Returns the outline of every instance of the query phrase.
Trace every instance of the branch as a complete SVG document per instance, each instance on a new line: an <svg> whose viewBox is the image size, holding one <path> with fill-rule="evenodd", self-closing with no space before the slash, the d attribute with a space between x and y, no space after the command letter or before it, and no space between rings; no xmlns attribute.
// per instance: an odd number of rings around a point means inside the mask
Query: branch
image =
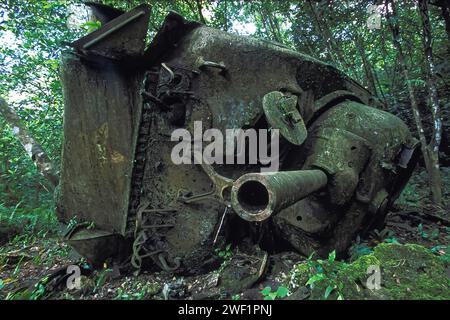
<svg viewBox="0 0 450 320"><path fill-rule="evenodd" d="M442 129L439 101L437 90L435 73L435 69L432 46L432 33L427 4L426 0L419 0L419 12L422 22L423 30L422 34L424 47L424 54L426 62L425 65L425 69L427 77L429 96L431 104L431 111L433 122L433 133L430 144L434 152L438 152L441 141Z"/></svg>
<svg viewBox="0 0 450 320"><path fill-rule="evenodd" d="M202 10L202 8L203 10L202 5L200 0L196 0L197 8L199 17L201 22L206 25L207 23L205 17L203 15Z"/></svg>
<svg viewBox="0 0 450 320"><path fill-rule="evenodd" d="M10 107L8 105L4 99L0 97L0 113L6 121L12 128L13 133L20 142L29 156L32 160L41 174L55 187L58 185L59 180L52 163L46 152L42 148L40 144L31 136L28 130L14 110Z"/></svg>

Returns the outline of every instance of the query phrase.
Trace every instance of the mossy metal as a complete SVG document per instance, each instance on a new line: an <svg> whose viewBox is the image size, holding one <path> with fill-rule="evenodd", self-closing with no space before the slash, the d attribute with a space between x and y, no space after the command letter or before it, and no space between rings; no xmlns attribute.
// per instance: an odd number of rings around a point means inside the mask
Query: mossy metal
<svg viewBox="0 0 450 320"><path fill-rule="evenodd" d="M264 221L281 210L293 204L306 197L312 193L326 186L327 182L327 176L322 170L300 170L298 171L289 171L262 173L249 173L242 176L234 182L231 194L231 200L234 211L242 218L247 221L256 222ZM263 189L258 193L254 192L259 183ZM256 204L254 200L259 197L264 199ZM265 192L266 196L262 197Z"/></svg>
<svg viewBox="0 0 450 320"><path fill-rule="evenodd" d="M188 20L173 12L169 13L150 45L145 49L149 10L143 5L108 22L95 33L74 42L74 53L63 56L62 73L65 103L63 156L58 201L58 215L62 221L94 222L95 228L79 228L67 239L92 259L103 260L106 256L97 254L99 247L117 260L119 246L127 259L132 247L136 256L146 258L140 266L186 274L206 272L217 264L216 247L230 241L264 239L254 245L289 243L292 248L307 255L314 251L323 257L333 250L344 253L356 235L371 229L383 221L386 212L406 183L417 161L416 142L405 124L398 118L377 108L380 103L365 88L333 66L277 43L231 34ZM175 165L170 156L175 142L170 141L171 132L181 127L193 133L194 121L201 121L204 130L215 128L225 135L226 129L280 129L280 172L261 175L261 164L203 166L194 164ZM258 191L252 198L239 197L239 190L253 182L260 183L252 186ZM225 180L227 187L233 185L231 196L234 208L224 217L224 208L228 204L229 188L223 188ZM142 10L146 13L118 28L128 17ZM85 43L90 43L89 51L82 48ZM235 219L233 211L245 219ZM252 238L249 230L260 235Z"/></svg>

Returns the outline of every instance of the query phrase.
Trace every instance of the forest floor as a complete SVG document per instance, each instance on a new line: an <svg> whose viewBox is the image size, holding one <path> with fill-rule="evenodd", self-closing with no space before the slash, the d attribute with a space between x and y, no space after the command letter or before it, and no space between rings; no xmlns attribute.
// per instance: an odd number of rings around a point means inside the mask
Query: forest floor
<svg viewBox="0 0 450 320"><path fill-rule="evenodd" d="M69 290L66 286L67 277L66 270L69 265L86 265L83 260L64 243L52 223L34 221L32 230L22 228L31 221L24 220L14 227L5 228L6 217L0 217L0 299L208 299L212 298L235 299L321 299L325 298L350 299L400 299L404 298L449 299L450 221L450 168L443 168L443 174L445 203L443 208L435 208L430 204L425 171L416 171L407 186L387 217L385 229L374 231L364 238L357 238L350 249L347 260L335 261L333 254L325 261L311 257L307 258L291 252L271 255L267 261L267 271L259 278L254 276L255 270L250 268L246 273L239 269L240 278L231 286L223 286L223 272L235 266L249 265L235 261L250 258L229 247L216 252L223 260L222 267L202 276L182 277L161 273L121 274L116 267L105 265L102 270L82 269L81 288ZM356 286L350 285L341 279L350 271L353 278L367 261L378 261L382 266L385 285L377 294L367 293L367 286L358 279ZM407 268L404 275L399 274L399 266ZM392 251L405 256L392 258ZM382 261L383 255L394 261ZM430 279L434 282L429 284L424 282ZM386 291L394 286L396 290ZM13 217L14 213L9 213L9 218ZM418 281L423 278L424 284ZM366 275L365 269L361 272Z"/></svg>

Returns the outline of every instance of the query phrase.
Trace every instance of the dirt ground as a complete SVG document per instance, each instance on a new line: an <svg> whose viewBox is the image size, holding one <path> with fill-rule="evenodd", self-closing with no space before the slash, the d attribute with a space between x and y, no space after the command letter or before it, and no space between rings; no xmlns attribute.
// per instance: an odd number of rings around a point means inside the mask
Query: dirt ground
<svg viewBox="0 0 450 320"><path fill-rule="evenodd" d="M102 270L93 270L56 235L42 232L15 235L13 230L8 234L4 233L0 241L0 299L213 299L263 299L268 297L267 288L278 288L288 284L293 266L308 259L292 252L282 253L268 257L266 272L257 279L250 279L244 275L242 281L248 283L237 291L232 292L221 285L222 271L240 259L250 259L235 249L228 247L216 252L224 261L219 269L204 275L187 277L182 277L164 273L137 273L130 268L121 268L117 266L104 265ZM417 170L399 199L387 216L385 228L381 230L375 230L365 238L357 238L349 251L347 261L352 261L380 243L410 243L419 244L438 256L445 257L448 266L450 230L449 212L450 208L450 169L444 169L444 192L446 200L442 208L433 207L428 200L425 172ZM81 266L80 289L67 289L67 268L70 264Z"/></svg>

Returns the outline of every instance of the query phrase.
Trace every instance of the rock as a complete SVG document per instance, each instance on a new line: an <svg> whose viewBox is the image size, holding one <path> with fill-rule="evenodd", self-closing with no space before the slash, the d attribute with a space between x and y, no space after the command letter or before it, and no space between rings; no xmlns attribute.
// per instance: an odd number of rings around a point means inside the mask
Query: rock
<svg viewBox="0 0 450 320"><path fill-rule="evenodd" d="M268 256L266 252L260 250L258 253L250 255L243 253L237 253L223 270L220 277L219 284L228 294L237 294L253 286L262 276L266 270Z"/></svg>
<svg viewBox="0 0 450 320"><path fill-rule="evenodd" d="M252 288L246 290L242 293L241 300L263 300L263 297L261 293L261 288Z"/></svg>
<svg viewBox="0 0 450 320"><path fill-rule="evenodd" d="M309 298L311 293L310 294L310 290L306 287L301 287L295 291L285 299L288 300L304 300Z"/></svg>
<svg viewBox="0 0 450 320"><path fill-rule="evenodd" d="M164 300L176 300L185 298L187 293L187 288L185 282L183 278L179 278L171 282L165 283L163 288L162 290L162 294L164 298Z"/></svg>
<svg viewBox="0 0 450 320"><path fill-rule="evenodd" d="M194 300L211 299L215 299L221 297L221 290L217 286L219 280L219 276L218 272L214 271L207 274L200 276L195 277L194 281L187 287L191 293Z"/></svg>
<svg viewBox="0 0 450 320"><path fill-rule="evenodd" d="M192 294L192 299L195 300L215 300L219 299L223 297L223 293L222 293L220 288L209 288L211 289L207 289L201 292L197 292Z"/></svg>

